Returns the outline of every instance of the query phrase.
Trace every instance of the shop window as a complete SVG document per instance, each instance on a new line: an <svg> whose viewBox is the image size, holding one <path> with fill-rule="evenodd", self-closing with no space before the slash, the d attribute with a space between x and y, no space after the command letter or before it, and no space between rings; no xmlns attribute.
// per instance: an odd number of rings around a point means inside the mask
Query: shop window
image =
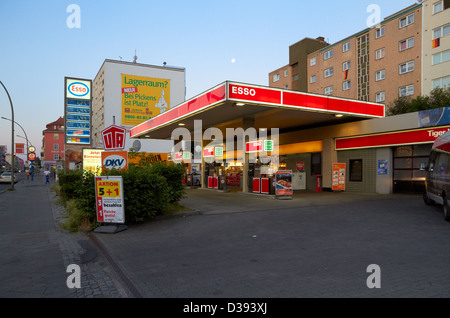
<svg viewBox="0 0 450 318"><path fill-rule="evenodd" d="M362 159L353 159L355 160L350 160L349 163L350 172L349 179L351 181L361 182L362 180Z"/></svg>
<svg viewBox="0 0 450 318"><path fill-rule="evenodd" d="M321 153L314 153L312 154L311 155L311 175L320 175L322 174L321 167Z"/></svg>

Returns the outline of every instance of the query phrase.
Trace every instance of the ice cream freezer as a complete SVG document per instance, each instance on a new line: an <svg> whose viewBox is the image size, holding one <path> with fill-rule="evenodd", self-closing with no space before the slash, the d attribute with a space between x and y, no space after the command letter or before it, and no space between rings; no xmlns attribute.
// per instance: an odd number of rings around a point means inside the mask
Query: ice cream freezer
<svg viewBox="0 0 450 318"><path fill-rule="evenodd" d="M306 172L293 172L292 179L292 184L293 190L306 190Z"/></svg>

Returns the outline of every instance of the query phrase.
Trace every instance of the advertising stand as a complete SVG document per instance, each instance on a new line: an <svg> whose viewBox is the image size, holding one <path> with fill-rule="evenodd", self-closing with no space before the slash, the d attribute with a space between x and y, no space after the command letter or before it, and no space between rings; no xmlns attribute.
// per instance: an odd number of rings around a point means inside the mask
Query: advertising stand
<svg viewBox="0 0 450 318"><path fill-rule="evenodd" d="M101 233L116 233L127 229L128 228L125 224L125 213L123 189L123 181L122 176L95 176L95 183L96 206L97 214L97 221L105 224L95 229L94 232ZM102 139L105 150L102 154L102 170L126 169L128 162L128 152L122 151L125 146L125 140L126 132L125 128L114 125L112 125L102 131Z"/></svg>
<svg viewBox="0 0 450 318"><path fill-rule="evenodd" d="M292 170L278 170L276 173L275 187L276 189L276 198L279 199L289 200L292 199L293 192L292 185Z"/></svg>

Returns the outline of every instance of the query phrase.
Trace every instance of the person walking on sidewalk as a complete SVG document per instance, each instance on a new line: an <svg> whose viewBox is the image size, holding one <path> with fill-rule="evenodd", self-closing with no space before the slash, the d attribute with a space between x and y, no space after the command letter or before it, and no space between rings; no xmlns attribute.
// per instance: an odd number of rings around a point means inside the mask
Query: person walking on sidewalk
<svg viewBox="0 0 450 318"><path fill-rule="evenodd" d="M44 172L46 183L47 185L49 182L49 178L50 172L47 168Z"/></svg>

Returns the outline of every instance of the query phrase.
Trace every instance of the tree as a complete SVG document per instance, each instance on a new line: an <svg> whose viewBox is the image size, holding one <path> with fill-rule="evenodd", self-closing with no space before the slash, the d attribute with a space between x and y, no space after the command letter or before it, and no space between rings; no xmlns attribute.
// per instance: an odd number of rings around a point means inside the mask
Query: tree
<svg viewBox="0 0 450 318"><path fill-rule="evenodd" d="M431 92L429 96L419 96L415 98L407 97L400 97L394 101L392 105L388 109L387 114L388 116L420 111L430 109L445 107L450 106L450 87L448 88L439 88L435 89Z"/></svg>

